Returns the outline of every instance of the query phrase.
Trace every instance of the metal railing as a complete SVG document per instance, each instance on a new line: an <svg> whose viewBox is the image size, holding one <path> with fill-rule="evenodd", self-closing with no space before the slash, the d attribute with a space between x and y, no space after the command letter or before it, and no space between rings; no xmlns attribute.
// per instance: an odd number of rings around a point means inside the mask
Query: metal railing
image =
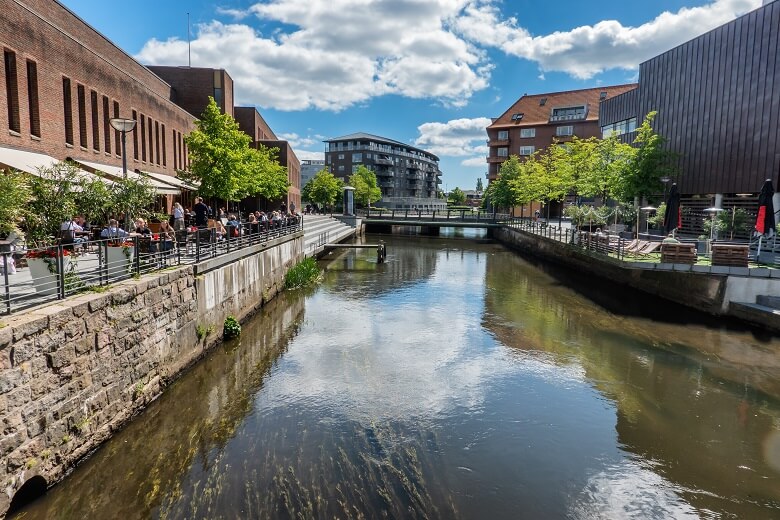
<svg viewBox="0 0 780 520"><path fill-rule="evenodd" d="M60 300L85 292L99 292L106 286L119 281L172 267L198 263L299 232L302 228L302 219L292 219L275 223L242 223L238 226L225 226L225 233L218 233L215 227L188 231L176 231L171 238L155 233L151 237L129 236L123 239L109 238L32 249L20 248L0 254L0 265L2 285L2 308L0 314L9 314L51 301Z"/></svg>
<svg viewBox="0 0 780 520"><path fill-rule="evenodd" d="M440 210L427 211L420 209L385 210L373 208L369 209L358 210L358 214L367 219L407 220L442 221L483 222L508 222L512 220L508 214L483 211L484 210L472 211L463 209L457 210Z"/></svg>

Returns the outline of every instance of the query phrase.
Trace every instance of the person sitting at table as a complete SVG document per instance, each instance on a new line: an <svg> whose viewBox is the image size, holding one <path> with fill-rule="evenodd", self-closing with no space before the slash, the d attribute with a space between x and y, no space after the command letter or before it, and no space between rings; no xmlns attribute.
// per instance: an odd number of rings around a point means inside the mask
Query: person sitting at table
<svg viewBox="0 0 780 520"><path fill-rule="evenodd" d="M256 217L255 214L250 212L248 216L248 223L249 233L252 234L256 234L258 231L258 222Z"/></svg>
<svg viewBox="0 0 780 520"><path fill-rule="evenodd" d="M152 237L152 231L148 227L145 220L142 218L138 218L135 222L136 226L135 231L136 233L145 237Z"/></svg>
<svg viewBox="0 0 780 520"><path fill-rule="evenodd" d="M68 217L61 223L60 230L60 240L63 245L70 245L79 246L85 241L84 234L84 229L77 223L75 219Z"/></svg>
<svg viewBox="0 0 780 520"><path fill-rule="evenodd" d="M160 222L159 237L160 250L163 254L163 257L168 257L167 252L172 250L175 238L175 232L172 226L166 221Z"/></svg>
<svg viewBox="0 0 780 520"><path fill-rule="evenodd" d="M129 233L123 229L119 227L117 219L110 219L108 227L103 229L101 232L101 238L109 238L114 239L125 238L129 236Z"/></svg>
<svg viewBox="0 0 780 520"><path fill-rule="evenodd" d="M216 238L217 241L220 241L226 238L227 234L227 230L220 220L214 220L214 226Z"/></svg>
<svg viewBox="0 0 780 520"><path fill-rule="evenodd" d="M240 235L240 222L235 214L229 214L227 225L230 230L231 236L236 237Z"/></svg>

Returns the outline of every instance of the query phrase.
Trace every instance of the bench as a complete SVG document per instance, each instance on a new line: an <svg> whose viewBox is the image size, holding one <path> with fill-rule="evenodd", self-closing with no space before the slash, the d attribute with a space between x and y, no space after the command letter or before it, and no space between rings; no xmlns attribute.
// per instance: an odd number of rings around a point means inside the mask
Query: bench
<svg viewBox="0 0 780 520"><path fill-rule="evenodd" d="M748 245L724 244L712 244L711 249L712 253L711 262L713 266L748 267L749 249Z"/></svg>
<svg viewBox="0 0 780 520"><path fill-rule="evenodd" d="M690 264L695 264L697 260L696 250L694 244L670 243L661 243L661 263L667 263Z"/></svg>

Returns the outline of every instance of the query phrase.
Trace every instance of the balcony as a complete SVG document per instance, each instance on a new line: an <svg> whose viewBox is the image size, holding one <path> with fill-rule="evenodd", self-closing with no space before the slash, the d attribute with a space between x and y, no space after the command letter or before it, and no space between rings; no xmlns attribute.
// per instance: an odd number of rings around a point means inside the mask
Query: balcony
<svg viewBox="0 0 780 520"><path fill-rule="evenodd" d="M374 160L375 164L388 165L393 165L393 161L390 158L386 157L379 157L377 156Z"/></svg>
<svg viewBox="0 0 780 520"><path fill-rule="evenodd" d="M509 145L509 139L497 139L493 140L488 140L486 144L490 147L508 147Z"/></svg>
<svg viewBox="0 0 780 520"><path fill-rule="evenodd" d="M487 156L486 159L488 163L501 163L505 162L508 158L507 156Z"/></svg>

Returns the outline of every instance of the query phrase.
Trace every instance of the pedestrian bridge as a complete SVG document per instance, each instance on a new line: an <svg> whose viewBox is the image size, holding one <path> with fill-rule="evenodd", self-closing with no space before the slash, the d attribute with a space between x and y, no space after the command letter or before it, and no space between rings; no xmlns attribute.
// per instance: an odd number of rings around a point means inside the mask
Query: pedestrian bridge
<svg viewBox="0 0 780 520"><path fill-rule="evenodd" d="M467 228L495 228L502 227L511 217L507 214L481 211L455 210L449 210L426 212L419 210L381 210L372 209L360 212L363 223L369 226L417 226L429 228L454 227Z"/></svg>

